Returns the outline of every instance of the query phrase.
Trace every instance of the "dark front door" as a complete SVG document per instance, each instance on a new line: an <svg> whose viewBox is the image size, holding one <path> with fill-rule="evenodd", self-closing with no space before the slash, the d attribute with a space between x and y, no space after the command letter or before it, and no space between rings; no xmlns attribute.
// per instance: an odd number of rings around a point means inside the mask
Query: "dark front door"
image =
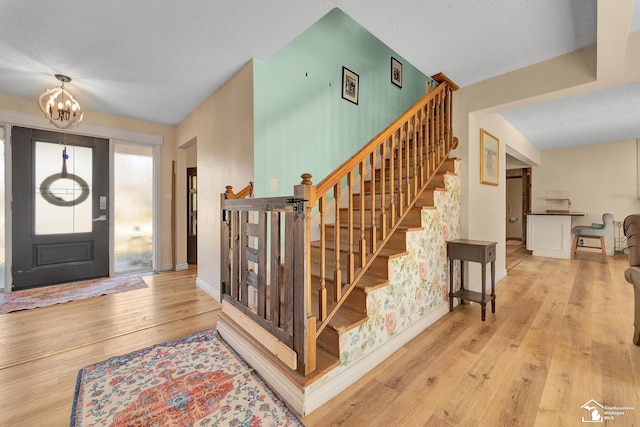
<svg viewBox="0 0 640 427"><path fill-rule="evenodd" d="M197 264L197 168L193 167L187 169L187 189L188 193L187 214L187 260L188 264Z"/></svg>
<svg viewBox="0 0 640 427"><path fill-rule="evenodd" d="M109 272L109 223L108 219L109 159L109 149L108 140L18 127L12 127L12 196L13 200L12 249L13 290L107 276Z"/></svg>

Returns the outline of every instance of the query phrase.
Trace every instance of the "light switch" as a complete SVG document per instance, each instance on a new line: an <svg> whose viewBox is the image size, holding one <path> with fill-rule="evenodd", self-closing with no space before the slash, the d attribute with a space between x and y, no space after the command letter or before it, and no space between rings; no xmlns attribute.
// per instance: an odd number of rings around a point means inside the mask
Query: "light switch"
<svg viewBox="0 0 640 427"><path fill-rule="evenodd" d="M275 178L271 178L270 181L270 191L273 192L277 192L278 190L278 180Z"/></svg>

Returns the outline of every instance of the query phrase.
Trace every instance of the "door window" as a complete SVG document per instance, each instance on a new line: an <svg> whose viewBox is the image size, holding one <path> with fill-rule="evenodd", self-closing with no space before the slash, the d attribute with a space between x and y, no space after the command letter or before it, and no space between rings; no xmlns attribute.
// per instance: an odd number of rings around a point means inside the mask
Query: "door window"
<svg viewBox="0 0 640 427"><path fill-rule="evenodd" d="M88 233L92 231L92 201L91 197L93 169L92 165L93 149L88 147L70 146L47 142L35 141L35 177L34 181L35 209L35 235L83 233Z"/></svg>

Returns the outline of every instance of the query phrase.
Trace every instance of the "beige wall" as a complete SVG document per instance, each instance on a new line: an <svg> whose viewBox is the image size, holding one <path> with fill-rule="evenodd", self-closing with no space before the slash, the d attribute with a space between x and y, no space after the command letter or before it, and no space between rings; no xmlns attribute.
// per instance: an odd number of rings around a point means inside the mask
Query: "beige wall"
<svg viewBox="0 0 640 427"><path fill-rule="evenodd" d="M161 154L162 160L161 167L162 171L161 222L161 252L159 269L172 268L171 241L171 163L175 156L175 128L173 127L91 111L85 111L84 119L79 127L68 130L67 132L82 134L84 126L95 126L161 136L163 141ZM31 99L5 94L0 94L0 110L20 113L40 118L42 114L35 99Z"/></svg>
<svg viewBox="0 0 640 427"><path fill-rule="evenodd" d="M544 199L548 191L567 191L572 201L571 210L588 213L586 217L573 218L573 225L590 225L591 223L602 222L602 213L613 213L615 222L622 222L627 215L640 212L637 178L638 168L636 140L623 141L589 145L579 147L542 151L542 165L532 168L532 210L545 210ZM605 240L608 253L613 254L614 233L610 233ZM615 232L619 232L617 224L614 228Z"/></svg>
<svg viewBox="0 0 640 427"><path fill-rule="evenodd" d="M467 113L466 122L468 131L460 134L460 147L452 154L463 159L461 170L461 177L464 181L461 185L461 237L477 240L494 241L498 243L496 250L496 276L498 281L506 275L505 256L506 229L505 225L506 211L506 183L505 176L506 152L515 150L525 153L529 161L540 161L540 154L538 150L499 114L492 114L484 115ZM499 186L480 184L480 128L485 129L499 140ZM472 287L480 287L480 267L471 263L468 280ZM460 129L460 123L455 122L456 129Z"/></svg>
<svg viewBox="0 0 640 427"><path fill-rule="evenodd" d="M188 168L193 167L197 167L197 144L195 144L186 149L186 167Z"/></svg>
<svg viewBox="0 0 640 427"><path fill-rule="evenodd" d="M179 124L176 129L178 147L196 138L197 143L198 193L198 285L219 299L220 269L220 196L224 191L226 185L232 185L237 192L253 180L253 62L251 61L243 67L228 81ZM186 193L176 209L184 219L186 210ZM179 157L179 169L186 167L187 157L184 149L183 155Z"/></svg>
<svg viewBox="0 0 640 427"><path fill-rule="evenodd" d="M506 191L504 183L505 152L533 166L542 164L549 159L507 123L498 113L506 110L588 92L640 80L640 32L629 35L624 66L619 75L596 76L597 61L597 47L593 46L517 70L462 88L454 94L454 134L460 139L460 146L453 154L462 159L461 180L461 238L498 241L496 269L499 278L506 273L504 267L504 244L506 236L504 223ZM500 140L501 151L500 156L500 185L496 187L479 184L479 130L482 126ZM472 265L469 272L470 285L478 289L480 281L477 267ZM607 182L608 186L615 187L617 182ZM600 172L594 169L594 177Z"/></svg>

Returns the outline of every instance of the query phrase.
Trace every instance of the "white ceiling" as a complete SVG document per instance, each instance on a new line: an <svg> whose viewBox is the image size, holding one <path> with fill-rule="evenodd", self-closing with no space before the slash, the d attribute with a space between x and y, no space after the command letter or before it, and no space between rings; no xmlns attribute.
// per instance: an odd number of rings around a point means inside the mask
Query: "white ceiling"
<svg viewBox="0 0 640 427"><path fill-rule="evenodd" d="M555 149L595 143L618 141L640 138L640 82L633 82L608 89L596 91L508 111L501 114L528 139L533 142L541 150Z"/></svg>
<svg viewBox="0 0 640 427"><path fill-rule="evenodd" d="M36 99L43 90L58 85L53 74L61 72L74 80L65 86L75 93L85 109L171 125L176 125L251 58L267 59L332 9L337 6L428 76L442 71L458 84L464 86L597 43L596 0L398 0L393 2L381 0L260 0L186 0L58 0L0 0L0 92ZM623 89L615 89L503 113L521 132L542 149L572 142L601 142L615 140L606 135L605 120L598 126L598 119L608 115L588 110L604 99L615 99L606 110L615 115L620 109L638 113L639 85L635 84ZM640 0L636 0L630 32L640 31ZM640 120L635 119L636 127L624 126L627 137L640 137ZM584 118L600 132L586 131ZM620 95L636 95L624 97L629 104L621 105ZM573 136L554 139L553 134ZM569 115L584 108L585 114ZM577 133L578 128L591 138Z"/></svg>

